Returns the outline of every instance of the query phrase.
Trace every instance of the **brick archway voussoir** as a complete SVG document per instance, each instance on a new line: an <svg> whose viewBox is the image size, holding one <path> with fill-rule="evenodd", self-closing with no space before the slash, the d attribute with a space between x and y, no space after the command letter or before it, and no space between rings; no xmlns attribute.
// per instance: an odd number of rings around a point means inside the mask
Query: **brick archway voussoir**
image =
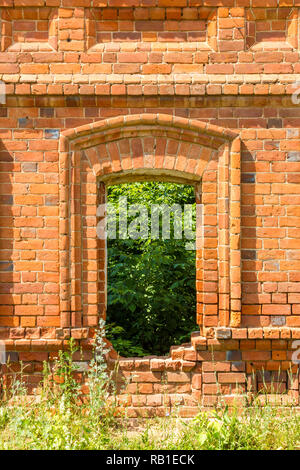
<svg viewBox="0 0 300 470"><path fill-rule="evenodd" d="M199 143L174 138L167 135L155 134L147 134L142 136L137 133L135 136L107 142L83 150L83 154L87 159L95 175L102 181L108 182L125 179L141 179L162 177L163 179L189 181L199 181L208 162L216 153L215 148L205 147Z"/></svg>
<svg viewBox="0 0 300 470"><path fill-rule="evenodd" d="M236 133L230 130L201 121L164 114L145 113L141 114L115 117L64 131L61 136L60 146L61 154L61 167L68 168L68 157L64 152L84 150L95 175L107 178L109 174L139 170L143 169L149 173L153 170L161 170L166 174L170 171L172 178L175 172L186 174L187 179L200 180L205 167L215 151L227 142L228 143L237 137ZM147 153L144 148L149 144L149 137L155 137L156 141L153 150ZM132 149L125 154L121 147L126 141L130 142ZM167 150L177 145L177 153ZM161 149L163 142L167 142L165 149ZM160 145L161 156L156 150Z"/></svg>

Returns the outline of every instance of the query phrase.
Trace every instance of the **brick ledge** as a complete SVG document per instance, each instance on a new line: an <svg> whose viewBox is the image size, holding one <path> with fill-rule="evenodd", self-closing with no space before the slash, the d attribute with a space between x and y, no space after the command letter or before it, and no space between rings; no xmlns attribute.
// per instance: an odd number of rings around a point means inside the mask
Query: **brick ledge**
<svg viewBox="0 0 300 470"><path fill-rule="evenodd" d="M46 332L43 338L42 331L34 332L29 328L0 328L0 338L5 344L7 350L12 351L55 351L68 348L68 340L70 337L79 340L83 349L92 349L94 341L93 336L94 329L88 330L87 328L57 329L57 332ZM170 348L170 357L176 355L176 351L193 351L197 349L218 347L219 343L234 340L252 339L254 340L273 339L300 339L300 327L275 327L253 328L223 328L220 327L207 329L206 336L202 336L199 331L191 333L191 342L176 346ZM116 353L113 351L112 356L116 357ZM169 356L166 354L165 359ZM126 361L126 358L121 359Z"/></svg>
<svg viewBox="0 0 300 470"><path fill-rule="evenodd" d="M186 96L209 95L290 95L297 91L293 83L300 82L300 74L280 74L276 75L268 74L232 75L183 74L161 75L148 75L86 74L57 74L39 75L0 74L0 78L6 85L6 95L41 95L45 94L54 95L106 95L110 96L127 95L133 96L168 95Z"/></svg>

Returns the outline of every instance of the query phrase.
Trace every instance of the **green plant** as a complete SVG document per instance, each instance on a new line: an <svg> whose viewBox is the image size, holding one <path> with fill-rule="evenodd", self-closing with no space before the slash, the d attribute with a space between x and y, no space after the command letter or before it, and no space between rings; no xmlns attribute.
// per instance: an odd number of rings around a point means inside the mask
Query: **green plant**
<svg viewBox="0 0 300 470"><path fill-rule="evenodd" d="M33 397L28 396L21 377L15 375L9 390L9 397L0 402L0 448L4 449L13 448L36 449L82 449L104 447L107 439L109 425L114 425L114 407L110 397L114 395L110 372L107 371L106 356L109 351L105 338L105 321L100 320L99 329L97 333L95 344L94 357L89 366L88 376L89 382L89 394L82 402L81 385L77 379L78 367L73 358L78 349L74 340L70 339L68 351L60 351L57 359L52 367L44 363L44 376L40 395Z"/></svg>
<svg viewBox="0 0 300 470"><path fill-rule="evenodd" d="M0 449L101 449L152 450L259 450L300 449L300 417L295 407L280 408L268 405L236 408L220 407L213 411L200 411L196 418L187 422L181 419L171 417L149 420L145 423L140 422L140 428L133 432L126 420L119 421L114 416L113 407L107 403L94 407L69 405L63 395L58 395L56 402L45 399L37 400L15 400L13 407L10 401L0 402ZM109 421L105 416L111 406L112 413Z"/></svg>
<svg viewBox="0 0 300 470"><path fill-rule="evenodd" d="M107 368L109 348L105 339L105 322L101 319L97 334L93 359L90 364L88 375L89 383L89 390L84 400L80 401L80 388L75 379L77 366L72 359L77 348L74 341L70 341L70 350L61 353L54 366L54 371L45 363L44 370L44 380L41 394L34 397L27 396L24 384L25 377L22 366L20 373L13 376L9 389L0 402L0 449L42 449L57 450L68 449L185 450L251 450L300 449L300 417L298 408L294 406L278 407L266 402L261 403L261 393L253 397L252 404L228 407L222 404L222 400L215 410L206 411L200 410L194 419L187 421L180 419L180 405L176 408L176 412L164 417L141 422L139 429L135 431L130 428L128 420L116 413L114 379L119 370ZM53 386L50 378L60 370L61 382ZM161 384L166 384L163 377Z"/></svg>
<svg viewBox="0 0 300 470"><path fill-rule="evenodd" d="M98 327L95 340L94 357L90 363L88 373L89 398L88 403L88 407L91 413L95 416L102 417L106 413L108 401L110 396L113 396L114 388L114 383L112 379L113 373L108 371L106 357L110 350L105 339L106 334L105 325L105 321L101 318L99 321L99 327Z"/></svg>
<svg viewBox="0 0 300 470"><path fill-rule="evenodd" d="M80 383L76 379L76 375L75 375L78 370L78 366L74 363L73 358L74 354L78 351L78 348L74 339L75 338L71 338L69 342L69 349L65 351L61 350L59 352L58 358L54 366L55 376L59 379L55 381L58 382L60 393L65 398L67 402L76 402L78 398L80 387Z"/></svg>
<svg viewBox="0 0 300 470"><path fill-rule="evenodd" d="M129 355L166 354L172 344L178 344L189 340L190 334L195 328L196 297L195 284L196 280L195 254L194 250L186 250L186 239L175 239L171 230L171 240L143 238L135 239L108 239L108 302L107 309L108 337L121 355ZM195 204L194 187L168 183L146 182L113 186L108 188L108 200L117 209L120 196L126 196L129 204L143 204L150 214L151 204L179 204L182 208L184 204ZM174 212L171 212L171 228L174 228ZM149 233L151 221L149 216Z"/></svg>
<svg viewBox="0 0 300 470"><path fill-rule="evenodd" d="M106 334L107 338L111 341L116 351L118 351L121 355L126 357L135 356L135 357L140 356L144 356L146 353L144 349L140 346L135 344L135 338L131 339L127 339L125 329L121 326L115 323L106 324Z"/></svg>

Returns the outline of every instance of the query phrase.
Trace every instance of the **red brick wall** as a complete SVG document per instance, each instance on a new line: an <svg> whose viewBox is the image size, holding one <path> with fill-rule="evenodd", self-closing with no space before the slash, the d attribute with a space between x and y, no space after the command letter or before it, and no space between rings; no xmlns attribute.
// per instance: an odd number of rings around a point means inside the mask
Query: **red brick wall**
<svg viewBox="0 0 300 470"><path fill-rule="evenodd" d="M1 28L0 78L6 85L6 103L0 106L0 339L5 340L9 351L17 351L28 364L32 383L38 381L41 360L47 359L73 335L88 349L100 314L105 314L105 285L104 248L95 236L97 203L102 199L97 179L103 183L113 177L121 179L123 170L140 170L146 176L154 170L162 170L167 178L189 178L197 184L205 212L205 245L197 252L197 319L207 360L195 351L193 366L163 361L163 370L176 370L179 385L185 376L187 393L198 397L217 396L213 383L206 380L206 367L216 367L217 373L243 373L243 391L249 391L250 369L287 370L290 364L293 340L300 335L300 252L299 248L300 200L300 107L292 97L299 72L299 42L298 19L300 3L296 0L270 0L262 7L257 0L200 1L196 0L0 0ZM142 364L132 362L129 370L153 370L150 359ZM145 375L145 389L156 396L158 388ZM140 116L134 118L135 136L126 131L131 115ZM216 361L210 350L214 341L222 353ZM203 375L200 388L193 387L193 375ZM142 401L142 408L151 406L153 397ZM239 357L240 366L232 366L230 357ZM154 142L161 148L159 156L153 152ZM295 391L297 387L286 382L286 389Z"/></svg>

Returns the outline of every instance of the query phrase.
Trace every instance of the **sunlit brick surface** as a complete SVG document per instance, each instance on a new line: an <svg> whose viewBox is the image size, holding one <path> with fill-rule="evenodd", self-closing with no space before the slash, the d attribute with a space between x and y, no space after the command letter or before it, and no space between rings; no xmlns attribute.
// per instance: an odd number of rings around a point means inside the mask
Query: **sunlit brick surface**
<svg viewBox="0 0 300 470"><path fill-rule="evenodd" d="M271 383L277 384L283 402L299 401L298 365L292 363L293 341L300 338L300 103L297 83L300 79L298 25L300 0L269 0L265 6L259 0L71 0L0 0L0 78L6 87L6 102L0 105L0 340L4 340L17 371L19 359L26 363L28 387L31 392L40 380L43 360L52 361L71 335L83 346L85 362L90 359L94 333L100 316L105 316L105 244L96 237L97 205L105 202L105 186L110 183L154 178L196 184L197 202L203 204L203 243L197 251L197 321L200 333L192 335L191 344L172 349L169 358L125 359L121 361L118 385L122 377L136 377L119 396L120 407L126 407L130 416L160 415L180 404L182 417L196 414L198 404L212 406L223 397L228 404L257 392L266 382L275 401ZM108 359L109 367L113 367L116 358L113 351Z"/></svg>

